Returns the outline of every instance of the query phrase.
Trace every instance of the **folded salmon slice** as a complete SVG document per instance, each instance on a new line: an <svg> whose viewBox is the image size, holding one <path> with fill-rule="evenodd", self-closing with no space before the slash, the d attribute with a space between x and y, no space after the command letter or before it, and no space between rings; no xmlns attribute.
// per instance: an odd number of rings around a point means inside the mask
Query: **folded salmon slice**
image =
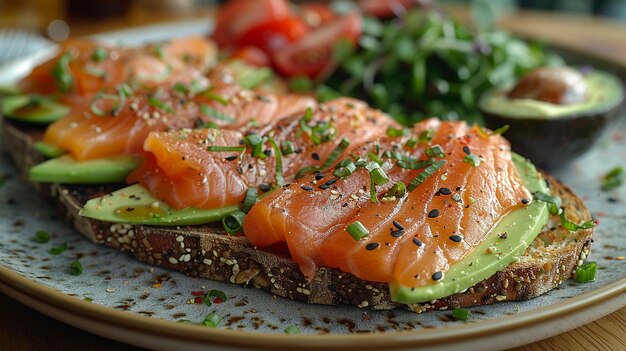
<svg viewBox="0 0 626 351"><path fill-rule="evenodd" d="M138 169L129 176L128 181L141 183L153 194L175 208L217 208L241 203L248 188L257 187L266 192L275 185L290 181L300 170L313 166L323 166L326 162L335 163L330 157L334 150L339 150L338 160L366 141L379 138L389 126L396 126L395 122L380 112L368 108L364 103L351 99L343 98L321 105L308 113L304 111L281 120L279 124L249 129L245 132L230 130L207 129L172 132L152 133L145 142L146 160ZM253 148L244 141L247 135L253 135L265 140L259 150L263 155L253 155ZM277 173L276 147L281 154L280 169ZM350 145L338 149L345 137Z"/></svg>
<svg viewBox="0 0 626 351"><path fill-rule="evenodd" d="M365 144L357 153L363 157L377 149L389 182L375 187L378 202L372 202L370 198L370 173L364 168L359 169L349 176L335 180L330 190L316 187L314 191L303 191L302 186L313 186L314 178L305 177L280 190L268 195L255 205L244 220L244 233L253 246L266 247L285 242L292 257L307 277L312 278L318 266L337 268L367 281L394 282L410 287L427 285L448 269L449 265L461 259L480 243L504 215L521 206L531 195L523 185L512 161L508 142L498 135L486 136L476 127L469 127L463 122L440 122L432 119L416 125L409 135L396 137L386 136L376 143ZM446 162L413 190L398 198L383 197L396 182L408 184L424 171L426 164L419 169L399 168L396 159L384 156L383 151L393 151L413 161ZM370 232L363 240L355 240L345 229L357 220ZM446 155L433 156L425 151L438 144ZM426 143L408 143L432 132L432 139ZM479 157L481 163L475 167L467 158L469 154ZM328 180L336 178L331 174L326 174Z"/></svg>
<svg viewBox="0 0 626 351"><path fill-rule="evenodd" d="M50 60L34 68L31 74L17 84L24 93L48 95L59 92L67 94L85 95L94 94L106 88L111 88L125 82L153 86L178 82L188 83L205 79L203 74L216 63L217 49L212 41L197 36L173 40L159 44L154 44L140 48L120 48L80 39L67 41L61 45L59 54Z"/></svg>

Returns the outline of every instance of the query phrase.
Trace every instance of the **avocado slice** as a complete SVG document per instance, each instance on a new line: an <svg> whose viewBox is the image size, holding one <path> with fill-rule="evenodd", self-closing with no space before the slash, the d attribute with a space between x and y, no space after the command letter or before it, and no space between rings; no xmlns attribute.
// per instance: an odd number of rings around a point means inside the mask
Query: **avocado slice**
<svg viewBox="0 0 626 351"><path fill-rule="evenodd" d="M0 85L0 97L7 96L16 95L21 94L21 91L17 86L13 85Z"/></svg>
<svg viewBox="0 0 626 351"><path fill-rule="evenodd" d="M48 158L55 158L60 156L66 153L66 150L65 150L54 145L49 144L43 141L38 141L33 144L33 148L38 152Z"/></svg>
<svg viewBox="0 0 626 351"><path fill-rule="evenodd" d="M36 182L47 182L69 184L94 184L123 182L129 173L139 166L140 160L138 157L130 156L121 156L83 161L77 161L72 155L67 155L49 160L32 167L29 172L29 180Z"/></svg>
<svg viewBox="0 0 626 351"><path fill-rule="evenodd" d="M463 259L451 265L443 278L430 285L415 288L411 288L392 283L389 284L392 301L399 303L407 304L428 302L460 292L489 277L516 261L541 231L548 220L549 214L548 206L545 202L533 202L525 208L517 209L503 217L485 240ZM550 193L547 185L532 163L517 154L513 154L513 160L522 179L530 192L539 192ZM507 232L506 238L501 238L498 234Z"/></svg>
<svg viewBox="0 0 626 351"><path fill-rule="evenodd" d="M70 112L71 108L67 106L54 101L52 98L35 95L15 95L13 96L4 96L1 101L1 110L3 116L17 121L40 124L49 124L65 116Z"/></svg>
<svg viewBox="0 0 626 351"><path fill-rule="evenodd" d="M505 125L511 127L503 134L511 143L513 150L532 160L536 165L545 169L554 169L565 165L590 149L599 138L610 123L616 119L623 104L625 94L622 84L618 78L609 73L594 69L590 72L582 74L586 89L585 100L576 103L557 104L531 99L514 99L507 96L509 88L499 88L489 91L481 97L478 107L484 118L487 127L494 130Z"/></svg>
<svg viewBox="0 0 626 351"><path fill-rule="evenodd" d="M197 225L219 221L225 216L239 209L239 206L233 205L218 209L196 209L192 208L180 210L176 210L151 195L149 191L138 183L106 195L89 200L81 210L79 215L102 221L118 223L138 224L172 226L185 225Z"/></svg>

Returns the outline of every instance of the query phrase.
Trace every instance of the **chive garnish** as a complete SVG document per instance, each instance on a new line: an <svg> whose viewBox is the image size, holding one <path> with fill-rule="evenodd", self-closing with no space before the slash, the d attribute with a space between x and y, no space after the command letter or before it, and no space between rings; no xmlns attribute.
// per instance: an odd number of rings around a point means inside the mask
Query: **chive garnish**
<svg viewBox="0 0 626 351"><path fill-rule="evenodd" d="M108 57L108 53L106 49L102 47L97 47L93 50L91 59L97 63L102 61Z"/></svg>
<svg viewBox="0 0 626 351"><path fill-rule="evenodd" d="M604 176L602 181L601 188L602 190L607 191L615 189L623 184L626 177L624 170L624 168L620 166L621 167L615 167Z"/></svg>
<svg viewBox="0 0 626 351"><path fill-rule="evenodd" d="M204 326L214 328L218 326L222 319L222 317L216 313L214 312L210 312L204 319L201 324Z"/></svg>
<svg viewBox="0 0 626 351"><path fill-rule="evenodd" d="M342 153L349 147L350 143L348 139L344 137L339 144L333 151L329 156L322 166L323 169L329 168L341 154Z"/></svg>
<svg viewBox="0 0 626 351"><path fill-rule="evenodd" d="M246 148L245 146L208 146L206 151L221 152L243 152L247 149Z"/></svg>
<svg viewBox="0 0 626 351"><path fill-rule="evenodd" d="M425 169L419 174L408 184L407 188L409 191L413 191L429 177L433 175L437 171L444 166L447 162L445 159L436 161Z"/></svg>
<svg viewBox="0 0 626 351"><path fill-rule="evenodd" d="M400 181L396 183L387 191L387 193L383 196L386 198L393 198L391 197L399 198L403 197L406 193L407 189L405 184L401 181Z"/></svg>
<svg viewBox="0 0 626 351"><path fill-rule="evenodd" d="M565 211L566 213L565 209L561 209L560 217L561 223L562 226L566 229L570 231L577 231L581 229L589 229L595 227L593 220L589 220L582 223L580 225L570 221L566 218Z"/></svg>
<svg viewBox="0 0 626 351"><path fill-rule="evenodd" d="M73 55L69 52L62 55L57 62L54 67L52 71L52 75L54 79L57 86L61 92L65 92L69 91L72 87L74 83L74 79L70 72L69 64L73 59Z"/></svg>
<svg viewBox="0 0 626 351"><path fill-rule="evenodd" d="M296 326L295 325L291 325L284 329L284 333L290 335L296 335L301 334L301 333L300 329Z"/></svg>
<svg viewBox="0 0 626 351"><path fill-rule="evenodd" d="M50 236L49 233L43 230L40 230L35 233L35 235L34 240L39 243L46 243L50 240Z"/></svg>
<svg viewBox="0 0 626 351"><path fill-rule="evenodd" d="M173 113L174 111L171 106L170 106L159 99L155 97L150 97L148 100L148 104L152 106L162 110L169 113Z"/></svg>
<svg viewBox="0 0 626 351"><path fill-rule="evenodd" d="M215 119L231 123L235 121L235 119L234 118L219 111L210 106L201 103L200 108L201 112L208 117L215 118Z"/></svg>
<svg viewBox="0 0 626 351"><path fill-rule="evenodd" d="M228 100L222 96L213 93L208 90L202 93L202 95L208 99L211 100L215 101L219 103L224 106L228 105Z"/></svg>
<svg viewBox="0 0 626 351"><path fill-rule="evenodd" d="M91 112L96 116L115 115L123 106L123 99L125 103L125 97L121 95L99 93L94 96L91 102L90 107ZM108 100L113 101L114 104L110 111L104 111L99 107L97 103L101 101L106 101Z"/></svg>
<svg viewBox="0 0 626 351"><path fill-rule="evenodd" d="M284 184L283 169L282 160L282 156L279 147L276 142L273 138L269 138L269 141L274 151L275 157L275 174L276 184L279 188L280 187Z"/></svg>
<svg viewBox="0 0 626 351"><path fill-rule="evenodd" d="M294 179L298 179L304 176L304 175L313 173L317 171L320 171L320 168L321 167L313 165L315 166L308 166L301 169L297 172L294 178Z"/></svg>
<svg viewBox="0 0 626 351"><path fill-rule="evenodd" d="M285 140L281 141L281 151L282 155L288 155L294 153L295 153L296 149L294 142L288 140Z"/></svg>
<svg viewBox="0 0 626 351"><path fill-rule="evenodd" d="M397 137L406 136L410 134L410 129L406 128L401 128L401 129L390 127L389 127L386 132L387 136L393 137Z"/></svg>
<svg viewBox="0 0 626 351"><path fill-rule="evenodd" d="M383 160L377 156L377 154L373 152L369 152L367 155L368 158L377 163L382 166Z"/></svg>
<svg viewBox="0 0 626 351"><path fill-rule="evenodd" d="M57 255L62 253L67 250L67 243L63 242L65 243L60 244L59 246L53 247L49 249L49 253L53 255Z"/></svg>
<svg viewBox="0 0 626 351"><path fill-rule="evenodd" d="M81 275L83 271L83 267L80 261L76 261L72 262L69 268L69 270L70 274L76 276Z"/></svg>
<svg viewBox="0 0 626 351"><path fill-rule="evenodd" d="M241 211L247 214L255 203L256 203L258 191L255 187L251 187L247 189L245 197L241 207Z"/></svg>
<svg viewBox="0 0 626 351"><path fill-rule="evenodd" d="M348 176L352 174L356 169L356 165L352 162L348 160L349 162L345 164L346 165L335 169L332 174L338 178L343 178Z"/></svg>
<svg viewBox="0 0 626 351"><path fill-rule="evenodd" d="M397 166L403 168L407 169L416 170L424 168L433 164L433 161L429 159L430 160L398 160L397 162Z"/></svg>
<svg viewBox="0 0 626 351"><path fill-rule="evenodd" d="M432 129L428 129L428 130L423 131L419 134L418 138L419 142L423 143L427 143L431 141L434 137L436 132Z"/></svg>
<svg viewBox="0 0 626 351"><path fill-rule="evenodd" d="M576 282L580 283L584 283L589 282L595 280L596 270L596 262L589 262L575 269L575 278Z"/></svg>
<svg viewBox="0 0 626 351"><path fill-rule="evenodd" d="M368 163L365 167L368 172L369 172L370 176L370 202L377 202L378 200L375 185L380 185L384 184L390 180L384 171L378 163L372 161Z"/></svg>
<svg viewBox="0 0 626 351"><path fill-rule="evenodd" d="M226 216L222 219L223 229L230 235L234 235L240 233L242 229L243 220L246 214L242 211L238 210Z"/></svg>
<svg viewBox="0 0 626 351"><path fill-rule="evenodd" d="M541 192L537 192L533 193L533 195L534 200L545 202L549 204L549 209L551 214L559 214L560 209L562 205L562 201L560 197L548 194Z"/></svg>
<svg viewBox="0 0 626 351"><path fill-rule="evenodd" d="M481 159L477 156L473 154L468 154L470 155L465 156L463 160L465 162L470 164L475 167L478 167L481 163Z"/></svg>
<svg viewBox="0 0 626 351"><path fill-rule="evenodd" d="M427 156L431 158L438 157L442 158L445 157L445 153L443 149L440 145L436 144L426 149L426 152Z"/></svg>
<svg viewBox="0 0 626 351"><path fill-rule="evenodd" d="M354 240L358 241L369 235L369 232L363 225L360 221L356 221L348 226L346 230L354 239Z"/></svg>
<svg viewBox="0 0 626 351"><path fill-rule="evenodd" d="M458 320L467 320L468 318L471 314L472 313L468 310L460 308L454 308L452 312L453 317Z"/></svg>
<svg viewBox="0 0 626 351"><path fill-rule="evenodd" d="M406 141L405 146L409 147L413 147L417 145L418 143L418 139L414 137Z"/></svg>

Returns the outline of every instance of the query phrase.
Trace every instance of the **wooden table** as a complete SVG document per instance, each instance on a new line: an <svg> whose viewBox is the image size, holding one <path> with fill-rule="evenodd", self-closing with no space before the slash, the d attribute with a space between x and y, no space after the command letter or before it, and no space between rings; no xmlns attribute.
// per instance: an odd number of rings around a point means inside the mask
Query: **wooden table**
<svg viewBox="0 0 626 351"><path fill-rule="evenodd" d="M522 36L539 38L557 46L588 55L620 67L626 71L626 26L601 19L566 15L529 12L521 12L504 16L500 21L501 25ZM138 350L140 349L99 337L69 326L45 316L9 298L0 293L0 350L67 350L80 349L93 351L106 350ZM626 350L626 308L622 308L614 313L582 327L541 341L514 349L515 351L576 350L598 351L611 350ZM127 27L138 26L177 19L205 17L212 12L209 8L192 13L162 14L152 14L133 9L133 14L122 20L85 24L78 23L72 26L72 35L84 35ZM468 18L466 9L454 7L449 9L458 18Z"/></svg>

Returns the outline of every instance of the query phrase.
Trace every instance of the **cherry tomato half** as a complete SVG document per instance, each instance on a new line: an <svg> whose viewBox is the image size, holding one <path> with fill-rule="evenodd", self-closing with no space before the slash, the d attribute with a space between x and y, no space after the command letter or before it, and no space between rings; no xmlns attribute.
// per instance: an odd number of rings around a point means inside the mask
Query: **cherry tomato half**
<svg viewBox="0 0 626 351"><path fill-rule="evenodd" d="M270 57L266 53L260 49L254 46L245 46L238 49L232 54L231 58L241 60L251 65L259 67L266 67L271 65Z"/></svg>
<svg viewBox="0 0 626 351"><path fill-rule="evenodd" d="M303 20L297 17L287 17L287 18L266 22L256 26L250 29L243 34L236 43L236 47L253 46L258 48L270 55L278 50L291 43L299 40L305 36L310 30Z"/></svg>

